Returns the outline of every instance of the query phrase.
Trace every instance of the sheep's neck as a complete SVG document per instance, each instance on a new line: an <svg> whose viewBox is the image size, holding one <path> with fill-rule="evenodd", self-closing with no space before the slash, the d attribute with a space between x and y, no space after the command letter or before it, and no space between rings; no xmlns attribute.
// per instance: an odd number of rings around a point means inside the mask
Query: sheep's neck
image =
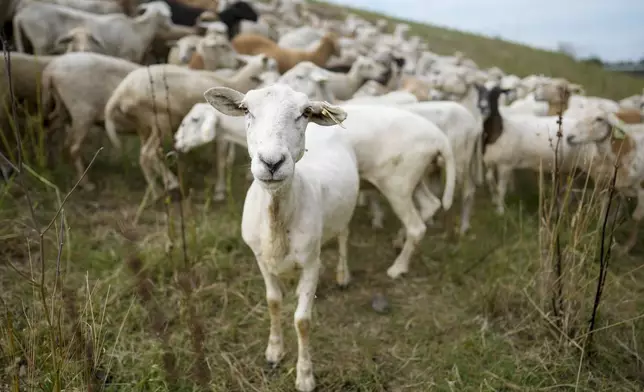
<svg viewBox="0 0 644 392"><path fill-rule="evenodd" d="M318 46L313 52L309 52L309 60L318 66L323 67L327 61L333 53L334 49L334 43L329 40L323 39Z"/></svg>
<svg viewBox="0 0 644 392"><path fill-rule="evenodd" d="M135 19L134 23L132 25L133 30L136 32L136 36L142 40L146 47L150 45L154 38L157 29L155 27L159 24L157 14L150 14L148 15L144 14Z"/></svg>
<svg viewBox="0 0 644 392"><path fill-rule="evenodd" d="M262 226L260 234L260 241L262 252L262 258L267 265L277 267L285 258L289 251L289 234L287 229L292 213L293 202L295 198L293 191L293 179L276 191L270 191L264 190L268 198L266 219L262 221Z"/></svg>
<svg viewBox="0 0 644 392"><path fill-rule="evenodd" d="M359 71L357 66L355 65L350 68L350 69L348 73L348 78L351 90L355 93L366 81L367 79L362 76Z"/></svg>
<svg viewBox="0 0 644 392"><path fill-rule="evenodd" d="M242 68L225 83L230 87L239 89L239 85L244 82L251 79L253 76L257 76L261 71L257 66L251 63L252 64L248 64Z"/></svg>

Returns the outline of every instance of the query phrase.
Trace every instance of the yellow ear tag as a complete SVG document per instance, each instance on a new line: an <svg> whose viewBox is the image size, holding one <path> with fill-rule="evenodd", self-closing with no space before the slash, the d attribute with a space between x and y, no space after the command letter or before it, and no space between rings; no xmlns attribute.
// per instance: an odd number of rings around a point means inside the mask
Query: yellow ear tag
<svg viewBox="0 0 644 392"><path fill-rule="evenodd" d="M335 117L330 111L325 108L323 108L321 114L324 116L331 118L336 124L345 129L346 129L341 122L336 119Z"/></svg>
<svg viewBox="0 0 644 392"><path fill-rule="evenodd" d="M620 140L624 139L626 135L625 131L622 128L615 126L613 128L613 133L612 135L614 139L616 139Z"/></svg>

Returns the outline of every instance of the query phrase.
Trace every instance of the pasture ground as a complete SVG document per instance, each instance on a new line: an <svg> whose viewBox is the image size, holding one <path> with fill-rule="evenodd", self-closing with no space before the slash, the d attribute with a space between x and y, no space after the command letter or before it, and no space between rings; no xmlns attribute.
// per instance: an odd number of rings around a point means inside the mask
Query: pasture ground
<svg viewBox="0 0 644 392"><path fill-rule="evenodd" d="M20 383L20 390L54 391L59 377L64 390L98 390L98 384L111 391L293 391L296 344L292 323L296 274L283 279L286 357L278 369L267 369L263 356L269 328L263 282L251 253L240 239L240 217L247 182L243 178L247 158L241 149L231 181L231 198L224 204L210 203L212 149L206 146L182 161L190 194L183 210L188 263L184 263L178 204L170 205L167 215L163 202L145 209L134 225L145 184L138 165L138 140L128 140L125 157L114 157L104 136L98 135L87 146L87 160L101 146L107 146L88 173L99 186L96 192L75 191L65 204L62 257L57 260L60 219L44 237L44 277L41 282L41 262L26 199L16 186L0 189L0 391ZM365 208L358 208L353 221L349 252L353 282L343 291L334 284L335 244L324 247L324 271L315 301L312 337L315 373L320 391L644 391L644 270L641 263L644 245L641 240L630 256L612 255L589 357L583 349L599 271L596 233L588 232L583 240L591 246L575 248L574 221L563 222L563 240L569 264L564 281L564 316L558 319L552 314L551 293L542 282L548 268L539 241L544 225L538 216L538 190L534 175L521 175L505 216L495 216L485 189L479 190L471 234L461 240L445 235L441 229L431 229L413 259L409 275L392 282L384 273L396 256L390 242L399 225L388 209L385 230L371 230ZM412 32L429 38L432 49L444 54L460 49L484 67L495 65L520 75L539 72L567 77L586 86L589 93L617 99L641 91L644 81L604 71L560 55L438 28L415 25ZM25 175L39 227L44 227L75 180L69 164L54 172L38 171L60 187L60 196L30 173ZM388 313L378 315L370 306L375 293L383 293L391 304ZM619 228L617 238L621 240L627 227Z"/></svg>

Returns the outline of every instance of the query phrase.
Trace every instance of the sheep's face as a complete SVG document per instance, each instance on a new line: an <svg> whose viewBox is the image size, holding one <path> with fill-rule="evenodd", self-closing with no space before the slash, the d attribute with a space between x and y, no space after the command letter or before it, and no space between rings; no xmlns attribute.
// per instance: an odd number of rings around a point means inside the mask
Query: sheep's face
<svg viewBox="0 0 644 392"><path fill-rule="evenodd" d="M196 103L189 113L183 119L174 137L175 141L174 148L178 151L185 153L197 147L210 142L214 140L216 135L216 126L217 114L208 103Z"/></svg>
<svg viewBox="0 0 644 392"><path fill-rule="evenodd" d="M230 42L225 37L219 36L206 36L197 44L197 51L203 52L204 57L214 61L213 65L215 69L224 68L235 69L238 64L238 58Z"/></svg>
<svg viewBox="0 0 644 392"><path fill-rule="evenodd" d="M588 109L586 115L582 115L580 120L571 128L569 134L566 139L569 145L608 142L613 134L613 127L619 127L619 122L613 114L595 109Z"/></svg>
<svg viewBox="0 0 644 392"><path fill-rule="evenodd" d="M224 87L210 88L204 95L208 103L226 115L245 116L248 150L251 161L251 173L263 188L271 192L277 191L290 182L294 173L295 163L301 159L305 152L305 133L307 125L311 121L321 125L333 125L347 117L346 113L341 109L320 101L310 101L306 95L282 84L276 84L271 86L250 91L246 94Z"/></svg>
<svg viewBox="0 0 644 392"><path fill-rule="evenodd" d="M312 99L317 96L316 81L316 76L326 76L326 70L321 69L311 62L306 61L300 63L285 73L278 79L277 83L283 84L287 85L296 91L303 93Z"/></svg>
<svg viewBox="0 0 644 392"><path fill-rule="evenodd" d="M56 41L54 45L56 49L56 52L68 53L73 52L87 52L104 53L105 49L103 43L90 31L84 27L77 27L70 30L65 34L59 37Z"/></svg>
<svg viewBox="0 0 644 392"><path fill-rule="evenodd" d="M356 71L361 77L365 79L369 79L379 81L384 81L385 78L389 71L389 69L383 65L369 58L363 56L359 56L353 66L356 67Z"/></svg>

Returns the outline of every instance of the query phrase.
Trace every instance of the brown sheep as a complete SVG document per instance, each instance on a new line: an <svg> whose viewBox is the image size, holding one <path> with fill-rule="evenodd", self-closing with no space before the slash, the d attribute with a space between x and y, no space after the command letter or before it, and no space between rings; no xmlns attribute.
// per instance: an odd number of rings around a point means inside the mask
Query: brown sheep
<svg viewBox="0 0 644 392"><path fill-rule="evenodd" d="M644 119L642 114L639 110L635 109L622 109L615 113L618 119L627 124L639 124L644 122Z"/></svg>
<svg viewBox="0 0 644 392"><path fill-rule="evenodd" d="M315 50L309 52L300 50L281 48L273 41L261 35L248 33L236 36L232 41L233 47L237 53L249 55L265 54L270 57L274 58L278 64L278 70L282 74L289 70L299 63L305 61L310 61L318 66L323 67L332 55L340 55L340 47L337 43L337 35L333 33L328 33L323 36L318 46Z"/></svg>

